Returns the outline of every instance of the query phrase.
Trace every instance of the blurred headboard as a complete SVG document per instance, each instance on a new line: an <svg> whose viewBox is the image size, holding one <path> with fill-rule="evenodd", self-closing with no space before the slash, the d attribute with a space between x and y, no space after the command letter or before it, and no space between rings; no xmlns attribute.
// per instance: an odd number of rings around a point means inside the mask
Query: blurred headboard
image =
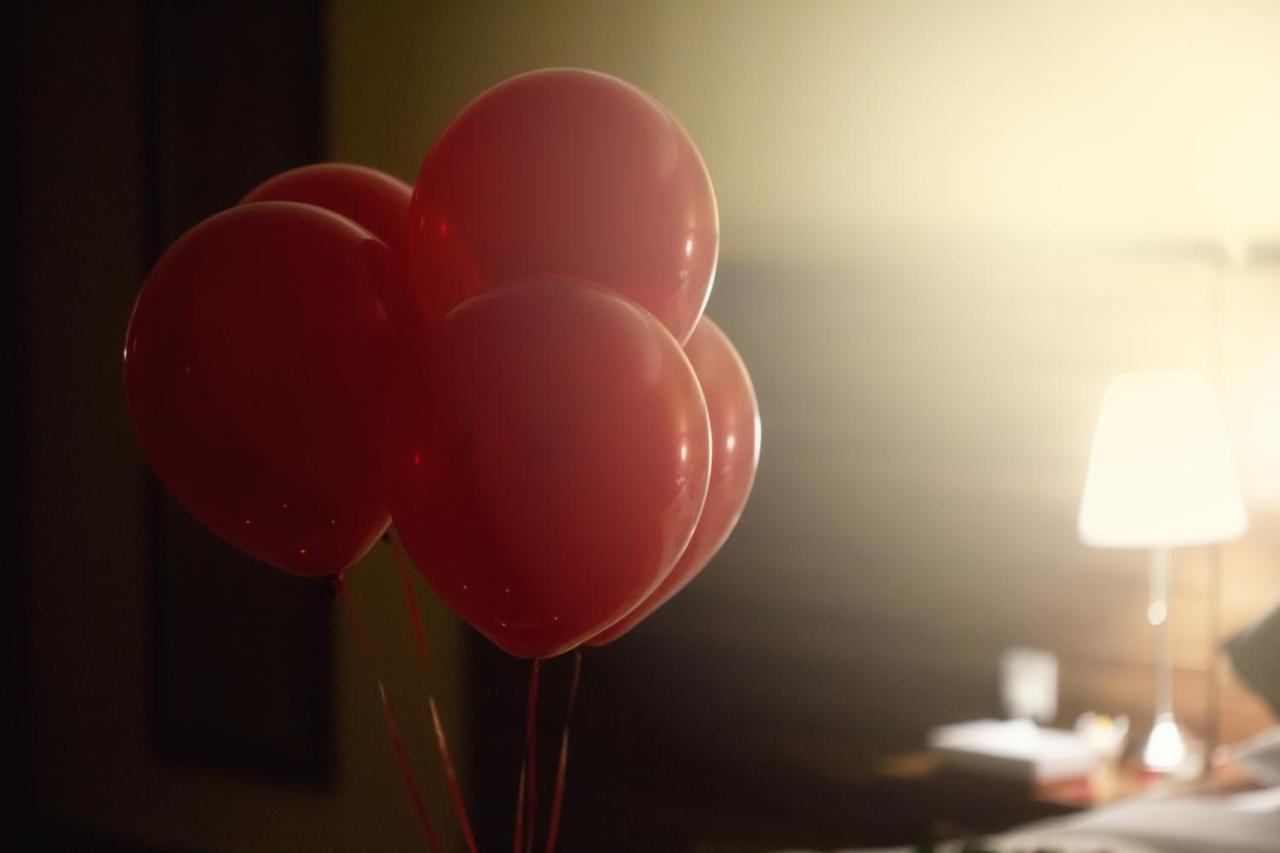
<svg viewBox="0 0 1280 853"><path fill-rule="evenodd" d="M1249 688L1267 703L1275 716L1280 719L1280 603L1258 621L1234 635L1227 641L1226 648L1236 673Z"/></svg>

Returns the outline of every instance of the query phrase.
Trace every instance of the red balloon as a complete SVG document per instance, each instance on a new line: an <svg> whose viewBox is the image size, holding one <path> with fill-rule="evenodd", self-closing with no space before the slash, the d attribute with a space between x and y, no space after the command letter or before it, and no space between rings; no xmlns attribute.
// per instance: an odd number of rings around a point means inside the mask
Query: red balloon
<svg viewBox="0 0 1280 853"><path fill-rule="evenodd" d="M313 206L281 201L239 206L204 221L182 236L150 271L134 308L125 343L125 387L135 430L154 469L177 500L218 535L268 564L303 576L337 573L361 558L385 530L389 517L379 474L379 446L394 348L383 297L394 263L386 245L351 220Z"/></svg>
<svg viewBox="0 0 1280 853"><path fill-rule="evenodd" d="M359 165L332 162L309 165L284 172L262 183L243 198L241 204L265 201L290 201L311 204L341 214L362 226L392 248L403 244L407 228L412 189L408 184L386 173Z"/></svg>
<svg viewBox="0 0 1280 853"><path fill-rule="evenodd" d="M427 156L417 181L410 215L408 260L411 278L429 321L438 322L449 310L475 294L532 278L561 277L593 282L624 295L652 312L681 343L688 337L706 304L717 260L719 231L714 193L702 159L686 131L658 102L630 84L600 73L575 69L546 69L516 76L485 91L453 120Z"/></svg>
<svg viewBox="0 0 1280 853"><path fill-rule="evenodd" d="M388 444L389 491L395 528L429 583L461 616L506 651L519 657L546 658L567 651L619 619L652 591L684 550L702 509L708 481L710 432L705 403L690 364L674 339L651 314L603 289L560 281L504 288L476 297L449 314L404 373L405 386L393 393Z"/></svg>
<svg viewBox="0 0 1280 853"><path fill-rule="evenodd" d="M400 249L405 241L412 190L405 182L378 170L348 163L321 163L296 168L277 175L258 186L241 200L241 205L265 201L289 201L310 204L335 212L362 226L390 247L399 272L393 288L389 286L384 297L398 335L406 344L419 334L425 321L415 297L409 293L403 272L403 254Z"/></svg>
<svg viewBox="0 0 1280 853"><path fill-rule="evenodd" d="M745 364L723 331L704 315L684 348L704 392L710 419L712 442L712 465L707 497L702 514L689 545L673 569L637 608L590 641L590 645L603 645L625 634L686 586L708 563L728 538L746 505L758 465L761 432L757 401Z"/></svg>

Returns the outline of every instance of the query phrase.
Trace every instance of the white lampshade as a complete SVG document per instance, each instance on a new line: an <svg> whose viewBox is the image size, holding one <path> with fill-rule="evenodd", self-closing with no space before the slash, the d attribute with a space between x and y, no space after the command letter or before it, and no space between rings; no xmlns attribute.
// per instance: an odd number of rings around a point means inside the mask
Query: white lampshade
<svg viewBox="0 0 1280 853"><path fill-rule="evenodd" d="M1123 374L1110 382L1099 417L1078 518L1080 538L1087 544L1102 547L1168 547L1222 542L1242 534L1248 525L1218 403L1208 382L1202 374Z"/></svg>

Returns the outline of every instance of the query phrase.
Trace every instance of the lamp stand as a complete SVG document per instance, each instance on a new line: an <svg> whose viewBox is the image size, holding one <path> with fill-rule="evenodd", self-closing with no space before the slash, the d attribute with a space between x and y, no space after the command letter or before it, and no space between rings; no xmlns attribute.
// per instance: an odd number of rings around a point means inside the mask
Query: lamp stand
<svg viewBox="0 0 1280 853"><path fill-rule="evenodd" d="M1155 633L1155 703L1153 725L1143 750L1143 762L1150 769L1163 772L1173 771L1182 765L1186 757L1186 747L1174 716L1172 695L1173 690L1172 637L1169 626L1169 554L1168 548L1153 548L1150 552L1150 593L1147 618Z"/></svg>
<svg viewBox="0 0 1280 853"><path fill-rule="evenodd" d="M1223 570L1221 545L1214 545L1209 552L1209 608L1208 619L1210 644L1207 669L1205 759L1202 765L1202 777L1209 777L1213 772L1215 757L1221 742L1221 678L1219 654L1222 637L1221 621Z"/></svg>

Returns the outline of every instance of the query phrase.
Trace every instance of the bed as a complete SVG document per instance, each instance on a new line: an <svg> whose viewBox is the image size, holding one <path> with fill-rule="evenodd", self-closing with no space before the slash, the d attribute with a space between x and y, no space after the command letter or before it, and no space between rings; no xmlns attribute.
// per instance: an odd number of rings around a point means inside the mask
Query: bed
<svg viewBox="0 0 1280 853"><path fill-rule="evenodd" d="M1145 797L1070 817L1044 821L1000 835L976 841L942 843L930 846L879 849L876 853L912 853L925 850L935 853L1116 853L1280 853L1280 786L1221 795ZM867 850L840 853L874 853Z"/></svg>
<svg viewBox="0 0 1280 853"><path fill-rule="evenodd" d="M1280 851L1280 786L1227 795L1141 798L1076 816L1035 824L991 840L985 847L1000 852L1051 850L1063 853L1222 853L1257 853Z"/></svg>

